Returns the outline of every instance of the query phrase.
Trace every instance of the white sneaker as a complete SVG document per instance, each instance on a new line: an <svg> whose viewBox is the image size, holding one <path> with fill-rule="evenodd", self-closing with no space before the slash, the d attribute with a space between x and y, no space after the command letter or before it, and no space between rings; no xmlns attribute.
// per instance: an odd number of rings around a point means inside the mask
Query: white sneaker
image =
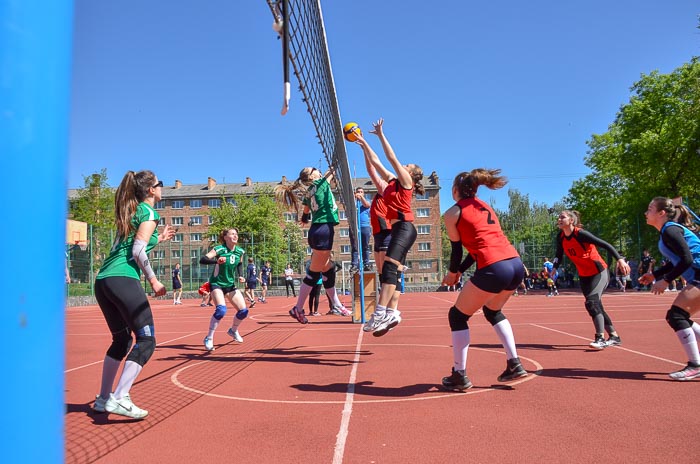
<svg viewBox="0 0 700 464"><path fill-rule="evenodd" d="M397 326L402 320L401 316L399 311L392 311L386 313L386 317L382 320L378 327L373 331L373 336L378 337L385 335L387 332Z"/></svg>
<svg viewBox="0 0 700 464"><path fill-rule="evenodd" d="M205 348L208 351L214 351L213 339L206 337L205 337L203 341Z"/></svg>
<svg viewBox="0 0 700 464"><path fill-rule="evenodd" d="M233 338L233 340L239 343L243 343L243 337L237 332L239 331L232 329L234 328L229 328L227 332L228 335Z"/></svg>
<svg viewBox="0 0 700 464"><path fill-rule="evenodd" d="M378 328L385 320L387 317L386 313L378 317L376 313L373 313L363 327L363 332L372 332Z"/></svg>
<svg viewBox="0 0 700 464"><path fill-rule="evenodd" d="M105 411L110 413L117 414L137 419L145 418L148 414L148 411L137 407L131 400L129 394L120 399L116 399L112 393L105 403Z"/></svg>
<svg viewBox="0 0 700 464"><path fill-rule="evenodd" d="M94 404L92 408L95 412L104 413L105 411L105 404L108 399L102 398L98 393L95 398Z"/></svg>

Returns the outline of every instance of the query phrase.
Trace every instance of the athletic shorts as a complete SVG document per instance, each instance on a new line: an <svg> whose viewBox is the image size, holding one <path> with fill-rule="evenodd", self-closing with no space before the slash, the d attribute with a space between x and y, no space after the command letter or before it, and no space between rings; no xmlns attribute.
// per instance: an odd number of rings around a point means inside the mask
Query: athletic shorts
<svg viewBox="0 0 700 464"><path fill-rule="evenodd" d="M389 245L385 256L391 258L403 264L405 264L406 257L408 252L413 245L417 237L416 229L412 222L398 221L392 225Z"/></svg>
<svg viewBox="0 0 700 464"><path fill-rule="evenodd" d="M308 243L312 250L317 250L321 251L332 250L333 246L334 232L334 225L327 223L320 223L318 224L314 224L310 227L308 235Z"/></svg>
<svg viewBox="0 0 700 464"><path fill-rule="evenodd" d="M182 286L180 282L178 281L173 281L173 289L176 290L182 288Z"/></svg>
<svg viewBox="0 0 700 464"><path fill-rule="evenodd" d="M374 238L374 252L378 252L387 251L391 240L391 229L387 229L381 231L373 236Z"/></svg>
<svg viewBox="0 0 700 464"><path fill-rule="evenodd" d="M237 291L237 289L235 286L225 287L221 287L217 285L211 285L211 288L212 292L216 289L221 289L224 295L228 294L229 293Z"/></svg>
<svg viewBox="0 0 700 464"><path fill-rule="evenodd" d="M494 263L482 269L477 269L470 281L481 290L491 293L499 293L504 290L515 290L523 279L524 275L523 263L519 257L515 257Z"/></svg>
<svg viewBox="0 0 700 464"><path fill-rule="evenodd" d="M257 285L257 281L247 281L246 283L246 287L249 289L253 290L256 289Z"/></svg>
<svg viewBox="0 0 700 464"><path fill-rule="evenodd" d="M265 279L263 278L261 283L262 287L267 287L269 286L269 282Z"/></svg>

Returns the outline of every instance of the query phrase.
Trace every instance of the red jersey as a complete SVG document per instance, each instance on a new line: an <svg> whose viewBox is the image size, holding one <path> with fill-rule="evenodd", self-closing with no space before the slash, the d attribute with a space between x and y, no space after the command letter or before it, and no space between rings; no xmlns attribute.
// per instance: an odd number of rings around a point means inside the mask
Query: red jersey
<svg viewBox="0 0 700 464"><path fill-rule="evenodd" d="M209 282L205 282L198 290L198 292L200 295L204 295L204 293L210 293L211 291L210 284Z"/></svg>
<svg viewBox="0 0 700 464"><path fill-rule="evenodd" d="M408 189L403 188L397 178L393 178L388 184L384 191L383 195L388 209L386 217L389 221L396 219L407 222L414 222L414 215L411 206L411 201L414 188Z"/></svg>
<svg viewBox="0 0 700 464"><path fill-rule="evenodd" d="M606 263L601 257L595 245L579 238L580 228L574 228L573 233L567 238L563 231L559 233L557 240L557 255L559 255L559 249L563 251L576 267L580 277L590 277L598 274L608 267Z"/></svg>
<svg viewBox="0 0 700 464"><path fill-rule="evenodd" d="M462 210L456 225L463 245L468 251L471 256L475 258L478 270L494 263L519 256L517 251L502 231L498 218L490 206L478 198L472 197L460 200L456 205Z"/></svg>
<svg viewBox="0 0 700 464"><path fill-rule="evenodd" d="M383 196L378 193L376 193L372 201L370 208L370 220L373 236L384 230L391 230L391 223L387 221L386 214L387 216L387 207Z"/></svg>

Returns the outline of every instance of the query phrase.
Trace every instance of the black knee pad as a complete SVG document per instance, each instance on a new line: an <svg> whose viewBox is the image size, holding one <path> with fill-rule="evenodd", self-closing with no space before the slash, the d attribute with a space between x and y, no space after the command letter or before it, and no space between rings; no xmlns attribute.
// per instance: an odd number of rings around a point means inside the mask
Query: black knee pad
<svg viewBox="0 0 700 464"><path fill-rule="evenodd" d="M598 314L602 313L602 305L599 299L591 299L585 301L585 307L591 318L595 318Z"/></svg>
<svg viewBox="0 0 700 464"><path fill-rule="evenodd" d="M470 316L467 315L458 310L455 306L452 306L448 313L448 318L451 331L460 331L469 329L468 322Z"/></svg>
<svg viewBox="0 0 700 464"><path fill-rule="evenodd" d="M303 283L309 286L314 287L318 281L321 277L321 272L313 271L309 270L303 280Z"/></svg>
<svg viewBox="0 0 700 464"><path fill-rule="evenodd" d="M483 306L482 310L487 321L493 326L506 319L505 315L503 314L501 310L496 311L490 309L485 306Z"/></svg>
<svg viewBox="0 0 700 464"><path fill-rule="evenodd" d="M127 358L128 361L132 361L142 366L144 366L154 352L155 348L155 337L151 336L137 336L136 341L132 349Z"/></svg>
<svg viewBox="0 0 700 464"><path fill-rule="evenodd" d="M666 320L670 327L675 331L683 330L691 327L692 323L690 319L690 315L688 312L677 306L673 305L668 311L666 315Z"/></svg>
<svg viewBox="0 0 700 464"><path fill-rule="evenodd" d="M398 282L398 266L396 263L389 261L385 261L383 265L382 272L382 279L383 277L382 283L396 286Z"/></svg>
<svg viewBox="0 0 700 464"><path fill-rule="evenodd" d="M120 361L125 358L131 347L133 340L129 329L125 327L125 329L115 334L112 334L112 343L107 351L107 355L112 358Z"/></svg>
<svg viewBox="0 0 700 464"><path fill-rule="evenodd" d="M324 277L323 281L323 285L326 289L335 287L336 277L336 270L335 263L331 263L332 265L330 269L322 273L323 277Z"/></svg>

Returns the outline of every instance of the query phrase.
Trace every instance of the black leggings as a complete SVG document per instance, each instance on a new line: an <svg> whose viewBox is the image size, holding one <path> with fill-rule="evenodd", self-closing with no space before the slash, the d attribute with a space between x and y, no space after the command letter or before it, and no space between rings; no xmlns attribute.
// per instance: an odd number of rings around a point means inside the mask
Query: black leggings
<svg viewBox="0 0 700 464"><path fill-rule="evenodd" d="M310 292L309 297L308 303L309 307L309 312L314 313L318 312L319 300L320 296L320 292L323 285L321 284L317 284L313 286Z"/></svg>
<svg viewBox="0 0 700 464"><path fill-rule="evenodd" d="M286 293L287 297L289 297L290 289L290 287L293 295L294 296L296 296L293 280L285 280L286 289Z"/></svg>

